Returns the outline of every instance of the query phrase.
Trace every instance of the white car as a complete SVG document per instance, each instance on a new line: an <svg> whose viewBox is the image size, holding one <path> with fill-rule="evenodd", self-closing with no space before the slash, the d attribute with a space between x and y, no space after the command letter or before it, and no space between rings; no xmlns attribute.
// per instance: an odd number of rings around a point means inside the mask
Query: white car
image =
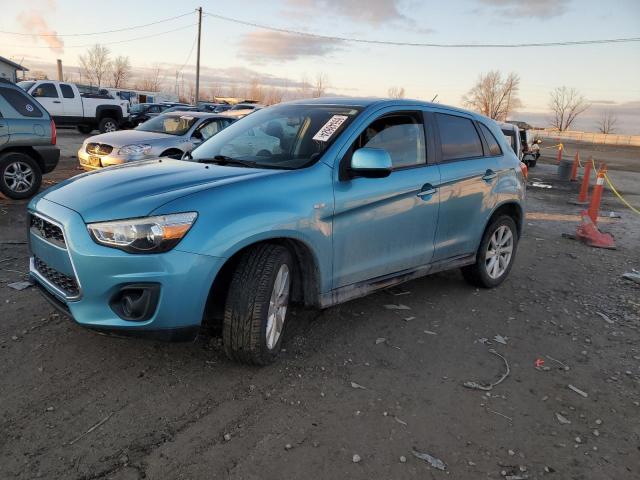
<svg viewBox="0 0 640 480"><path fill-rule="evenodd" d="M522 161L523 157L522 144L521 140L520 129L516 125L509 123L501 122L497 122L503 133L508 143L521 161Z"/></svg>
<svg viewBox="0 0 640 480"><path fill-rule="evenodd" d="M115 131L129 119L129 103L125 100L115 99L108 95L96 93L81 93L77 85L73 83L47 80L39 81L22 81L17 84L35 98L47 110L57 126L75 126L83 133L88 133L97 128L103 133Z"/></svg>

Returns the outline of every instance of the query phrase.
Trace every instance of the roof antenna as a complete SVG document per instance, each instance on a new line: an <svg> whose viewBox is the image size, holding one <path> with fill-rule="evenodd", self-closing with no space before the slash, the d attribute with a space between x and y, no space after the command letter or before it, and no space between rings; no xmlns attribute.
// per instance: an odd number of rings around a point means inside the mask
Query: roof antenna
<svg viewBox="0 0 640 480"><path fill-rule="evenodd" d="M436 94L431 101L431 103L432 103L437 99L438 95L439 94Z"/></svg>

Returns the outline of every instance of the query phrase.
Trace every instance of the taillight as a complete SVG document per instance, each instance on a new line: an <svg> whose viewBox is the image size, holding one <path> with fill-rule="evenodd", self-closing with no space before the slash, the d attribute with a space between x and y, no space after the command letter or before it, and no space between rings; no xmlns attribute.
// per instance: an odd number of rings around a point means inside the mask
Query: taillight
<svg viewBox="0 0 640 480"><path fill-rule="evenodd" d="M528 176L528 168L526 164L524 162L520 162L520 168L522 173L525 180L527 180Z"/></svg>
<svg viewBox="0 0 640 480"><path fill-rule="evenodd" d="M55 124L52 118L50 122L51 130L51 141L52 145L56 145L57 139L57 133Z"/></svg>

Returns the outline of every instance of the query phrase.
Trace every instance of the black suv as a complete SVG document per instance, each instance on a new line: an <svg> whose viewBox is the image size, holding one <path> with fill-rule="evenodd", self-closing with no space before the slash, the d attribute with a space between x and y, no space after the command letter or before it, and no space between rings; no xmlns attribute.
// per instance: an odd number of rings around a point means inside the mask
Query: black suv
<svg viewBox="0 0 640 480"><path fill-rule="evenodd" d="M19 87L5 79L0 78L0 192L12 199L24 199L33 196L40 188L43 173L51 172L58 164L60 152L56 144L56 130L55 125L48 112L32 97Z"/></svg>

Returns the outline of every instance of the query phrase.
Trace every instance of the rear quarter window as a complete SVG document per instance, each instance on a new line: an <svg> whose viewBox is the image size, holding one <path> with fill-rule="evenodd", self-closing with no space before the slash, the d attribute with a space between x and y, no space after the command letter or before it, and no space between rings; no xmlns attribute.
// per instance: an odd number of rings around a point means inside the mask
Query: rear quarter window
<svg viewBox="0 0 640 480"><path fill-rule="evenodd" d="M43 113L35 101L28 96L16 90L7 88L0 88L0 96L20 115L26 117L39 118L43 117ZM9 112L4 112L6 117L12 118Z"/></svg>
<svg viewBox="0 0 640 480"><path fill-rule="evenodd" d="M440 135L442 161L458 160L462 159L478 157L483 157L484 153L481 141L477 131L472 121L466 118L453 115L436 113L435 115Z"/></svg>
<svg viewBox="0 0 640 480"><path fill-rule="evenodd" d="M65 98L75 98L75 95L71 86L66 84L60 84L60 88L63 96Z"/></svg>
<svg viewBox="0 0 640 480"><path fill-rule="evenodd" d="M494 156L502 155L502 151L495 137L488 127L481 123L479 123L483 136L484 136L489 149L489 155Z"/></svg>

